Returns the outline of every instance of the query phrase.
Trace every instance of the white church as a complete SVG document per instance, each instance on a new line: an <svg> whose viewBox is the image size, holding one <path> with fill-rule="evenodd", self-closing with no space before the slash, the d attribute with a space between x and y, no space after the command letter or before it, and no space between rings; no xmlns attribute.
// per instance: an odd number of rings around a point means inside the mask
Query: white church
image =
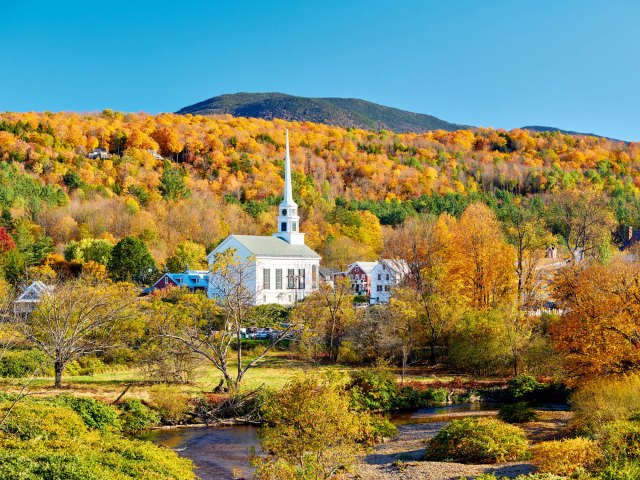
<svg viewBox="0 0 640 480"><path fill-rule="evenodd" d="M213 264L216 255L232 248L240 260L249 264L250 273L247 279L246 289L253 295L255 305L274 303L285 305L293 305L318 289L320 256L305 244L304 236L299 227L298 205L293 201L288 130L286 136L286 148L284 198L279 206L278 223L278 231L271 236L236 235L231 234L207 256L209 267ZM207 297L212 298L217 297L215 282L208 281Z"/></svg>

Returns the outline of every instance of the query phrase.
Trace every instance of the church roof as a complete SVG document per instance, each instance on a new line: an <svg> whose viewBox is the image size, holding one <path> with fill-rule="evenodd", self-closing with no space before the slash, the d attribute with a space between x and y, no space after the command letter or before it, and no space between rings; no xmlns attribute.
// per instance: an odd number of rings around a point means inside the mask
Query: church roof
<svg viewBox="0 0 640 480"><path fill-rule="evenodd" d="M293 245L277 237L269 236L235 235L230 235L230 237L235 239L246 248L255 256L293 257L310 258L320 258L320 256L309 247L303 244L299 245Z"/></svg>

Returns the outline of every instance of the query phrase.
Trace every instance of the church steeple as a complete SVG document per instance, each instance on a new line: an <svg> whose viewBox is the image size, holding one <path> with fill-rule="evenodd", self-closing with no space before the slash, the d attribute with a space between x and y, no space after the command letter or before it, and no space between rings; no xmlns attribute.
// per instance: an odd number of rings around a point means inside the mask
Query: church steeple
<svg viewBox="0 0 640 480"><path fill-rule="evenodd" d="M290 156L288 131L287 129L286 136L285 178L283 201L279 204L278 227L278 232L273 235L284 240L293 245L304 245L304 234L299 232L299 225L298 206L293 198L292 191Z"/></svg>

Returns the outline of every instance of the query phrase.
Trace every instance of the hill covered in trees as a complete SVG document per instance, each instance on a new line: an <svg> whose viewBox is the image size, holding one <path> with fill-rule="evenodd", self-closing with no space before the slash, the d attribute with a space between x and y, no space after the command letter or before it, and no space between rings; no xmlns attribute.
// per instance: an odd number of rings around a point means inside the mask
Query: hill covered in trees
<svg viewBox="0 0 640 480"><path fill-rule="evenodd" d="M349 128L355 128L371 130L387 130L397 132L425 132L431 130L455 131L466 126L450 123L433 116L410 112L377 104L363 100L350 98L313 98L293 96L280 93L239 93L218 96L181 109L176 113L183 114L189 113L202 115L229 114L238 117L260 118L270 120L277 118L292 121L321 123Z"/></svg>
<svg viewBox="0 0 640 480"><path fill-rule="evenodd" d="M325 263L339 267L355 259L374 259L382 253L385 230L401 224L411 216L448 213L457 217L469 204L480 200L499 213L525 201L536 201L542 216L547 215L549 197L565 191L593 191L603 196L615 222L612 233L625 231L627 226L640 227L640 144L550 132L483 129L400 134L333 127L317 123L169 114L126 114L106 110L100 113L0 113L0 222L11 238L0 238L0 252L11 252L3 267L15 279L23 270L42 263L50 252L66 252L69 259L94 258L107 265L108 255L100 253L106 244L87 244L96 239L112 245L125 237L136 237L145 243L158 265L170 264L178 246L198 258L232 232L240 234L269 234L276 230L276 206L280 201L286 128L290 133L295 198L301 207L302 227L309 245L320 252ZM87 153L98 146L109 150L110 158L88 158ZM185 240L198 244L184 247ZM185 265L183 257L173 263ZM149 150L160 152L161 160Z"/></svg>

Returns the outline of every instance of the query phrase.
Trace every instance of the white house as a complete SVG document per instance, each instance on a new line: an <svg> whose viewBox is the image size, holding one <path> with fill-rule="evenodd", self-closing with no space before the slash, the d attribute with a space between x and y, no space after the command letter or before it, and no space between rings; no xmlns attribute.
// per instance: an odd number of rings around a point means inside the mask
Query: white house
<svg viewBox="0 0 640 480"><path fill-rule="evenodd" d="M24 315L28 315L34 310L35 310L40 300L44 295L52 293L55 288L40 281L34 281L24 289L20 296L14 301L14 310L16 314Z"/></svg>
<svg viewBox="0 0 640 480"><path fill-rule="evenodd" d="M299 231L298 206L293 199L292 190L288 130L286 136L285 182L283 200L279 206L278 223L278 232L270 236L230 235L207 256L210 267L214 262L216 254L221 253L229 249L234 249L237 256L247 265L249 270L246 281L246 287L253 295L255 305L273 303L292 305L318 289L320 256L305 244L304 234ZM220 295L214 275L210 274L207 297L214 298Z"/></svg>
<svg viewBox="0 0 640 480"><path fill-rule="evenodd" d="M400 283L408 271L408 266L406 262L402 260L381 259L371 271L371 289L370 304L385 303L389 303L392 288L400 284Z"/></svg>

